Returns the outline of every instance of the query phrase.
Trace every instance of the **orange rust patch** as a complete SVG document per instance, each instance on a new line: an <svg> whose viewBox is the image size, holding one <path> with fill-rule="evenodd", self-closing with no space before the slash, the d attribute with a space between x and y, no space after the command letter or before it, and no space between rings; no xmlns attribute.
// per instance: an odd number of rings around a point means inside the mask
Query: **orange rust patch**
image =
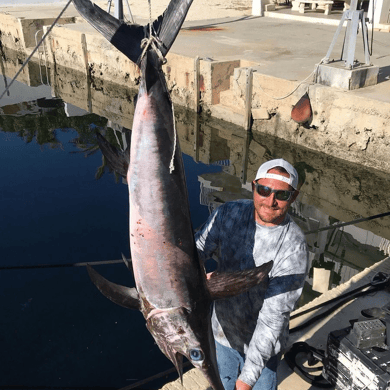
<svg viewBox="0 0 390 390"><path fill-rule="evenodd" d="M205 87L204 79L203 75L200 75L200 87L199 85L200 91L205 92L206 88Z"/></svg>

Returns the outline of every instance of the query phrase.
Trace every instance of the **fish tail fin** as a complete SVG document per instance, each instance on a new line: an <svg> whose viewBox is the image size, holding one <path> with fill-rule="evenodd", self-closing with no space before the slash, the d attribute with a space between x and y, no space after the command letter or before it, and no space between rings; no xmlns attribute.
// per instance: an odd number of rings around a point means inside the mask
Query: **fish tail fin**
<svg viewBox="0 0 390 390"><path fill-rule="evenodd" d="M171 0L163 14L154 21L152 25L152 33L154 32L157 36L158 47L162 55L165 57L173 44L183 24L193 0Z"/></svg>
<svg viewBox="0 0 390 390"><path fill-rule="evenodd" d="M121 22L89 0L73 0L75 7L84 19L98 31L120 51L128 57L133 62L139 64L143 51L141 43L144 38L149 38L149 24L145 26L134 24L129 25ZM167 54L180 30L191 4L193 0L171 0L164 13L153 22L151 27L152 35L155 35L155 44L164 58Z"/></svg>

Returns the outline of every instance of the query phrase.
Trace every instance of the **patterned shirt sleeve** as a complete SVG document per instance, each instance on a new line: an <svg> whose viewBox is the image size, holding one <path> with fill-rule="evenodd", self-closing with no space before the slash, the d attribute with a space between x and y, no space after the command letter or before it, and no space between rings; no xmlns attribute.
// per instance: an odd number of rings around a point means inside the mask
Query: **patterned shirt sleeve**
<svg viewBox="0 0 390 390"><path fill-rule="evenodd" d="M217 208L213 213L206 222L196 234L195 239L199 257L201 261L206 262L215 252L219 246L219 233L220 231L218 218L222 208Z"/></svg>
<svg viewBox="0 0 390 390"><path fill-rule="evenodd" d="M276 264L276 269L272 269L272 275L265 297L263 304L258 316L258 321L247 351L245 364L241 373L239 379L251 386L254 386L267 362L276 352L282 349L281 342L283 337L287 338L288 326L290 314L301 294L306 274L307 262L307 251L305 242L301 242L298 246L295 247L293 252Z"/></svg>

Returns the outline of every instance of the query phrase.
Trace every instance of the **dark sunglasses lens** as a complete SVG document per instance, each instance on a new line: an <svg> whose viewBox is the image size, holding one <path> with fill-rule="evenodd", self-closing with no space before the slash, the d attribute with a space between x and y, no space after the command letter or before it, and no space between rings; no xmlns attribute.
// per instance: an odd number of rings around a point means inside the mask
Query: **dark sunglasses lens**
<svg viewBox="0 0 390 390"><path fill-rule="evenodd" d="M257 184L256 187L258 194L263 197L267 197L271 194L272 190L271 188Z"/></svg>
<svg viewBox="0 0 390 390"><path fill-rule="evenodd" d="M280 190L275 193L275 197L276 199L281 201L285 201L289 200L291 194L290 191L286 191Z"/></svg>

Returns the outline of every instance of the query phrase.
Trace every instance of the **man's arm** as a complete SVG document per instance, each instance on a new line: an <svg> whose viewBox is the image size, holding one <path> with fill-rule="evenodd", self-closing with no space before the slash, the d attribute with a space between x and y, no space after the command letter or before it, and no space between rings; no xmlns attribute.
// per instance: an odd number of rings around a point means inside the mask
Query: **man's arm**
<svg viewBox="0 0 390 390"><path fill-rule="evenodd" d="M253 387L249 385L244 382L243 382L239 379L236 381L235 390L251 390L252 388Z"/></svg>
<svg viewBox="0 0 390 390"><path fill-rule="evenodd" d="M238 390L249 390L241 382L252 388L260 376L265 365L272 355L283 347L280 345L281 337L288 327L290 313L294 308L296 302L301 294L307 270L307 253L306 244L302 243L293 253L282 261L278 262L269 283L262 308L259 313L256 327L247 351L245 364L236 385Z"/></svg>

